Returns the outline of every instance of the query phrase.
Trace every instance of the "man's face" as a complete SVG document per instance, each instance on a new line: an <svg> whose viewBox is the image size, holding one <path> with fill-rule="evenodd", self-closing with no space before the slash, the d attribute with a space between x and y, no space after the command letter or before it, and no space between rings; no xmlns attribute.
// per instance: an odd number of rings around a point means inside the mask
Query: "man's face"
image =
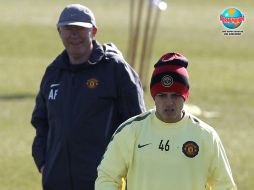
<svg viewBox="0 0 254 190"><path fill-rule="evenodd" d="M176 93L172 92L161 92L163 93L159 93L154 97L156 109L156 114L157 118L164 122L168 123L172 123L176 122L180 120L182 116L182 111L184 104L184 100L182 96Z"/></svg>
<svg viewBox="0 0 254 190"><path fill-rule="evenodd" d="M73 57L82 57L92 46L92 41L95 36L97 29L95 28L86 28L79 26L71 25L67 25L59 28L58 29L60 36L65 47L69 55Z"/></svg>

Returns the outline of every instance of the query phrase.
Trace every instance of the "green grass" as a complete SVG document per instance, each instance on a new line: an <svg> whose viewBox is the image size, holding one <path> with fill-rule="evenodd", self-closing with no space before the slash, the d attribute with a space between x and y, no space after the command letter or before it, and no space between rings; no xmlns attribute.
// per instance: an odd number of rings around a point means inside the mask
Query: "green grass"
<svg viewBox="0 0 254 190"><path fill-rule="evenodd" d="M253 62L254 58L253 50L254 38L253 22L254 12L250 7L254 7L254 2L250 0L242 1L236 1L232 4L225 0L207 1L194 0L190 1L168 1L168 10L161 13L160 20L148 75L152 72L152 65L164 52L175 51L182 53L190 59L189 70L191 85L191 95L187 103L198 105L203 111L214 111L219 113L219 117L213 118L205 118L203 114L199 117L216 128L223 142L230 161L235 180L239 189L248 190L253 189L254 167L253 161L254 157L253 149L254 145L253 137L254 131L253 125L254 105L254 85L252 85L254 66ZM66 0L59 1L17 0L7 1L0 0L1 5L0 10L1 23L0 32L0 83L0 137L2 141L0 145L0 185L3 190L34 190L41 189L41 181L40 176L33 162L31 154L31 146L35 132L30 123L31 113L34 105L34 101L41 79L46 67L63 49L55 27L59 14L64 6L70 2ZM97 39L102 43L110 41L114 42L125 54L128 40L128 1L107 0L87 0L85 4L94 11L99 29ZM222 34L223 27L219 20L219 14L228 6L236 6L245 13L246 19L241 28L245 31L242 36L234 37L227 37ZM153 102L150 97L148 90L146 96L146 102L149 108L153 106Z"/></svg>

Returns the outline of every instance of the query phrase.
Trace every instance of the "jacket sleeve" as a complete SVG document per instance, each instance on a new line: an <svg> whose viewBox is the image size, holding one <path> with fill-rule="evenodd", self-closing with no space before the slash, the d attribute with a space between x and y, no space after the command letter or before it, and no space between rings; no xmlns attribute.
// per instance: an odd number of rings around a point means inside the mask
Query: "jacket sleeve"
<svg viewBox="0 0 254 190"><path fill-rule="evenodd" d="M129 64L124 61L124 59L120 60L121 63L118 66L117 74L118 92L118 101L117 99L118 112L122 117L123 121L127 120L128 119L133 116L137 115L145 111L146 111L142 86L138 75Z"/></svg>
<svg viewBox="0 0 254 190"><path fill-rule="evenodd" d="M42 83L40 89L40 90L36 98L35 106L32 115L31 123L34 127L36 129L36 133L32 146L32 155L34 159L36 165L39 171L44 164L45 162L45 155L47 138L48 130L48 124L47 111L45 99L43 96L42 89Z"/></svg>
<svg viewBox="0 0 254 190"><path fill-rule="evenodd" d="M127 173L128 171L128 167L130 164L133 152L134 137L128 129L124 130L123 130L118 133L118 129L122 127L120 126L117 130L115 136L114 134L113 139L109 144L101 162L97 169L98 173L98 176L96 180L95 186L95 190L118 190L121 186L122 182L122 178L126 178Z"/></svg>
<svg viewBox="0 0 254 190"><path fill-rule="evenodd" d="M210 169L210 176L208 180L208 187L211 187L212 190L237 190L236 184L235 184L229 163L224 148L220 139L217 133L215 132L214 131L213 146L214 154Z"/></svg>

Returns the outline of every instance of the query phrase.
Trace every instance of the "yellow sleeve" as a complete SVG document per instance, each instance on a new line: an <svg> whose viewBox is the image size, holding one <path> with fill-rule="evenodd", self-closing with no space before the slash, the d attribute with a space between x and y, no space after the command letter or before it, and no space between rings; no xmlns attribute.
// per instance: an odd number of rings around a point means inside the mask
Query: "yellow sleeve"
<svg viewBox="0 0 254 190"><path fill-rule="evenodd" d="M134 138L132 134L131 135L130 127L125 127L124 129L114 135L113 139L109 144L101 162L97 169L98 173L98 176L96 180L95 186L95 190L118 190L122 188L122 179L126 177L128 169L128 167L130 163L132 155L132 146L134 142Z"/></svg>
<svg viewBox="0 0 254 190"><path fill-rule="evenodd" d="M212 162L210 169L210 175L207 186L207 189L216 190L237 190L237 188L234 181L228 159L221 141L217 133L215 131L213 142L214 150L214 154Z"/></svg>

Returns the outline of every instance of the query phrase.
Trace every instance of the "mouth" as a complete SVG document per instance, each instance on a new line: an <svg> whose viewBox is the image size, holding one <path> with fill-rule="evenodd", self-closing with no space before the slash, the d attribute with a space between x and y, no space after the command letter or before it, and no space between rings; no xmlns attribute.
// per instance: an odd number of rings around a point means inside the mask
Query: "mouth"
<svg viewBox="0 0 254 190"><path fill-rule="evenodd" d="M70 45L75 46L80 46L82 44L78 42L74 42L76 43L73 42L71 43L70 44Z"/></svg>
<svg viewBox="0 0 254 190"><path fill-rule="evenodd" d="M73 46L78 46L82 44L82 41L72 40L68 42L70 43L69 44Z"/></svg>

